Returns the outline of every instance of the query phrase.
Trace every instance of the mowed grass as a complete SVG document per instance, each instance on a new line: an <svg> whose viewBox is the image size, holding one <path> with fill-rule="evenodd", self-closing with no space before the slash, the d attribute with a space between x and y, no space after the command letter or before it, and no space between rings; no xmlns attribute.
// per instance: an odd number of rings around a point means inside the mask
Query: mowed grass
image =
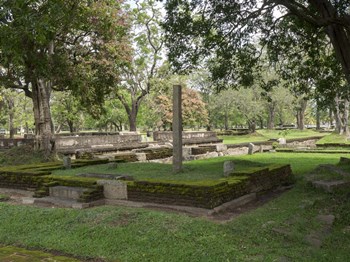
<svg viewBox="0 0 350 262"><path fill-rule="evenodd" d="M224 140L223 143L228 144L233 144L253 142L257 142L266 141L270 139L277 139L283 137L287 139L303 138L308 137L318 136L321 137L326 135L325 133L321 133L310 129L302 130L267 130L263 129L265 130L257 130L255 134L242 135L230 136L220 136L220 138Z"/></svg>
<svg viewBox="0 0 350 262"><path fill-rule="evenodd" d="M37 261L37 262L41 261L68 262L78 262L82 260L80 260L68 257L53 255L55 254L51 254L40 251L28 250L22 248L10 246L0 246L0 261L7 262L28 262L33 261L33 262Z"/></svg>
<svg viewBox="0 0 350 262"><path fill-rule="evenodd" d="M317 141L317 144L320 145L326 144L328 143L345 144L350 144L350 141L348 140L346 135L342 135L334 133L330 134Z"/></svg>
<svg viewBox="0 0 350 262"><path fill-rule="evenodd" d="M242 215L226 223L219 223L203 218L195 218L185 215L145 209L106 206L81 210L40 208L28 206L18 206L0 203L0 243L5 244L22 246L35 249L56 250L64 253L86 258L102 258L109 261L251 261L349 261L350 235L350 203L346 194L330 195L313 189L305 184L302 178L319 164L338 162L340 155L312 154L286 154L280 153L270 154L266 153L232 158L238 160L246 160L261 163L272 163L291 164L294 172L299 178L296 187L257 209ZM318 214L334 214L336 218L335 224L329 235L323 241L322 248L312 248L305 239L306 236L322 229L316 218Z"/></svg>
<svg viewBox="0 0 350 262"><path fill-rule="evenodd" d="M237 172L256 169L258 167L263 167L267 166L267 163L262 163L231 157L222 157L220 158L215 158L184 162L183 167L183 172L176 174L173 173L172 168L172 164L154 163L142 163L138 162L130 163L118 163L117 168L112 168L108 165L103 165L89 166L75 169L65 170L57 170L53 172L54 175L65 176L69 175L69 176L87 173L105 174L128 175L138 180L151 179L172 180L193 181L218 179L223 178L223 165L225 161L233 160L235 164L235 169Z"/></svg>
<svg viewBox="0 0 350 262"><path fill-rule="evenodd" d="M238 172L245 170L254 169L257 167L264 167L268 165L279 164L290 164L294 173L299 176L304 174L317 165L324 162L333 164L339 161L340 154L322 154L300 153L296 154L288 153L266 153L241 156L231 156L184 162L184 172L177 174L172 173L172 164L150 163L124 163L118 164L117 168L112 168L108 165L99 165L67 170L57 170L52 173L56 175L68 176L86 173L111 174L127 175L131 176L138 180L149 179L174 180L197 180L218 179L223 177L223 163L231 159L235 164L235 170Z"/></svg>

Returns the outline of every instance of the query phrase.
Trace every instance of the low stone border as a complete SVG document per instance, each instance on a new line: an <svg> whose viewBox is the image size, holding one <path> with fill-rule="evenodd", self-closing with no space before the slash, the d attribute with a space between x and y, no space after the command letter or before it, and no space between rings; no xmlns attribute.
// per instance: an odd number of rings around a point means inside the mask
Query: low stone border
<svg viewBox="0 0 350 262"><path fill-rule="evenodd" d="M128 200L108 199L104 200L106 205L121 206L129 207L146 208L152 208L173 211L186 213L198 216L214 216L221 213L238 208L254 201L257 199L256 194L252 193L253 194L248 194L238 198L234 200L223 204L212 209L208 209L197 207L186 206L174 205L161 204L157 203L141 202L132 201Z"/></svg>
<svg viewBox="0 0 350 262"><path fill-rule="evenodd" d="M291 171L290 165L275 166L262 168L252 171L241 173L236 173L224 180L202 181L194 182L196 181L163 181L133 181L127 182L127 199L133 201L148 202L162 204L192 206L197 207L211 209L233 200L247 194L269 191L282 185L290 185L295 181Z"/></svg>

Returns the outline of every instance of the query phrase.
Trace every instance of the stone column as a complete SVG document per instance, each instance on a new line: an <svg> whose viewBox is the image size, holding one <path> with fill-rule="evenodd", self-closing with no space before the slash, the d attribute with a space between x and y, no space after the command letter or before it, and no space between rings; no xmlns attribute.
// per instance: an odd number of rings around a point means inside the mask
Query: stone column
<svg viewBox="0 0 350 262"><path fill-rule="evenodd" d="M182 89L180 85L174 85L173 88L173 119L172 123L173 137L173 172L178 173L182 171L182 109L181 105L182 101L181 97Z"/></svg>
<svg viewBox="0 0 350 262"><path fill-rule="evenodd" d="M63 165L65 169L71 169L71 157L67 156L64 156L63 159Z"/></svg>

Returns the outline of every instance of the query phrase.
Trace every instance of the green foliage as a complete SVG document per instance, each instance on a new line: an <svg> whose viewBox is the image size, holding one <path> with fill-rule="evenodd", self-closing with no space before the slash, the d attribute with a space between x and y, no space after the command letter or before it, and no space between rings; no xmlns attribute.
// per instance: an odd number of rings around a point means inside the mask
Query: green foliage
<svg viewBox="0 0 350 262"><path fill-rule="evenodd" d="M279 135L285 138L288 136L291 131L291 130L286 129L284 130L283 130L279 132L278 131L278 135Z"/></svg>
<svg viewBox="0 0 350 262"><path fill-rule="evenodd" d="M59 129L55 131L58 132L62 129L67 129L71 132L76 132L82 124L82 111L83 109L80 104L78 99L73 96L71 92L67 92L55 93L53 96L51 109L52 115L54 122Z"/></svg>
<svg viewBox="0 0 350 262"><path fill-rule="evenodd" d="M131 26L128 37L133 44L130 63L122 68L123 72L123 81L117 85L117 89L114 95L122 104L128 117L130 131L136 131L137 125L137 118L139 110L143 100L154 88L160 77L159 72L160 68L164 61L163 57L164 53L163 44L163 31L160 25L161 16L161 12L156 2L152 0L145 0L141 1L137 1L133 8L127 8Z"/></svg>
<svg viewBox="0 0 350 262"><path fill-rule="evenodd" d="M27 133L33 129L33 110L32 112L33 105L31 100L27 97L20 90L16 90L6 89L1 90L0 86L0 107L1 111L0 116L0 126L6 127L4 128L10 131L12 127L12 134L16 133L16 128L21 128L23 132Z"/></svg>
<svg viewBox="0 0 350 262"><path fill-rule="evenodd" d="M17 88L23 90L28 97L32 98L35 111L41 116L43 109L39 107L45 100L49 100L49 95L52 89L59 91L69 90L90 113L96 116L100 113L105 96L119 80L120 68L129 60L127 44L125 39L127 28L125 21L125 16L118 1L106 0L95 2L85 0L73 1L20 1L3 1L0 16L0 47L1 53L0 64L3 69L0 73L0 84L7 88ZM50 121L50 112L46 112L45 121ZM45 89L45 94L37 91L39 87ZM36 119L38 128L40 120Z"/></svg>
<svg viewBox="0 0 350 262"><path fill-rule="evenodd" d="M127 125L128 121L127 115L120 101L112 96L112 97L107 98L103 106L104 110L104 114L100 115L98 119L95 119L90 116L85 116L85 126L89 128L100 130L109 131L107 130L114 131L122 131L124 125Z"/></svg>
<svg viewBox="0 0 350 262"><path fill-rule="evenodd" d="M209 65L212 77L220 87L239 84L250 86L254 81L254 74L261 69L262 48L267 47L269 60L274 63L286 62L282 75L294 75L293 79L298 89L308 89L308 78L317 74L316 62L318 54L327 51L329 41L337 54L338 66L342 65L343 72L349 81L349 69L340 58L345 59L350 59L349 54L341 56L341 52L345 53L349 42L340 40L348 33L348 24L347 16L348 4L340 5L329 2L326 6L317 2L283 1L270 1L261 7L259 2L251 0L242 2L232 1L213 1L209 3L205 1L194 1L190 0L184 1L168 0L165 5L167 12L165 24L167 44L170 51L170 59L175 68L184 70L199 66L205 60L209 60ZM342 25L337 36L332 36L332 32L322 30L322 24L331 18L331 13L336 14ZM338 29L336 22L331 25ZM192 48L194 42L197 48ZM277 11L283 14L276 15ZM291 15L282 15L287 13Z"/></svg>

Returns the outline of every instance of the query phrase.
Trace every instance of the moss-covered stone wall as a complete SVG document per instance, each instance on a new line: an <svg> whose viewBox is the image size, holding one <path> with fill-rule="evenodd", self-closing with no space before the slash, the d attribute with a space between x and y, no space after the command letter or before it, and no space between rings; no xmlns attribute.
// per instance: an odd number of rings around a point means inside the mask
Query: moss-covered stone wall
<svg viewBox="0 0 350 262"><path fill-rule="evenodd" d="M25 165L14 167L4 167L0 169L0 187L9 188L29 190L35 191L34 197L43 197L49 195L49 187L54 186L59 186L81 187L90 188L80 197L79 202L88 202L103 198L103 187L98 185L97 184L97 179L92 178L74 177L62 177L50 175L52 170L63 169L62 163L58 162L54 162L50 163L47 163L31 165ZM80 160L72 162L72 167L80 167L88 165L108 163L108 160Z"/></svg>
<svg viewBox="0 0 350 262"><path fill-rule="evenodd" d="M282 185L288 185L294 182L293 176L289 165L279 166L273 166L266 168L248 171L244 173L238 173L234 174L230 177L218 180L194 182L184 181L180 182L168 181L135 181L128 183L128 199L133 201L150 202L166 204L192 206L210 209L249 193L254 192L264 192Z"/></svg>

